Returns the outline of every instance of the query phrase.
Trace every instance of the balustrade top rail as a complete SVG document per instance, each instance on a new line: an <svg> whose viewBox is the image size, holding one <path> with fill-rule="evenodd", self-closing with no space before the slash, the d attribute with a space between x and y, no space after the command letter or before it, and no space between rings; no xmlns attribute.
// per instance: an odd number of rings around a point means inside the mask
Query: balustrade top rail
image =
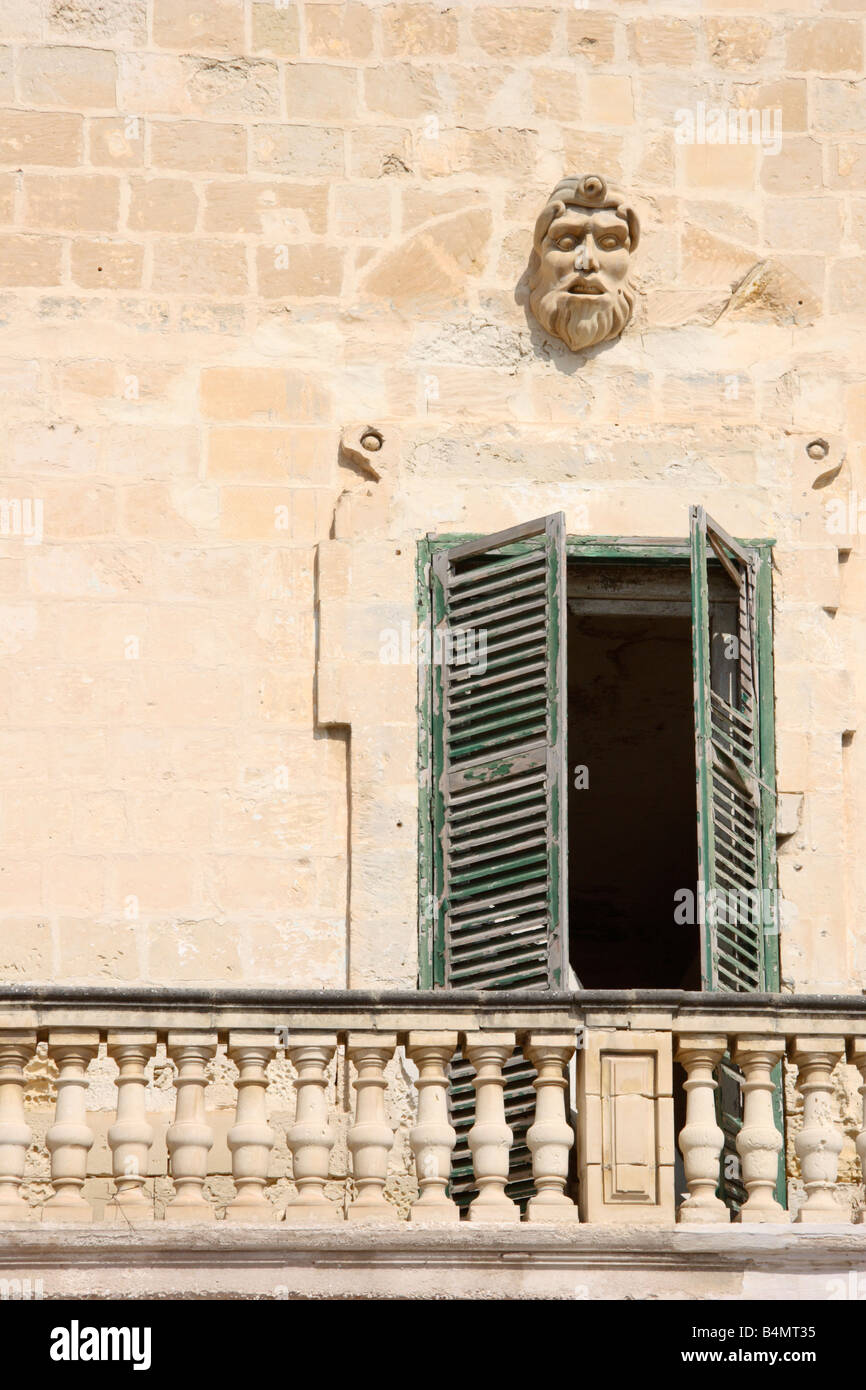
<svg viewBox="0 0 866 1390"><path fill-rule="evenodd" d="M0 1028L122 1027L239 1029L288 1027L304 1029L399 1031L445 1026L452 1028L572 1028L583 1024L698 1032L709 1027L716 1031L778 1033L844 1031L850 1035L866 1035L866 994L717 993L671 990L492 991L325 990L242 987L91 986L48 983L0 985Z"/></svg>

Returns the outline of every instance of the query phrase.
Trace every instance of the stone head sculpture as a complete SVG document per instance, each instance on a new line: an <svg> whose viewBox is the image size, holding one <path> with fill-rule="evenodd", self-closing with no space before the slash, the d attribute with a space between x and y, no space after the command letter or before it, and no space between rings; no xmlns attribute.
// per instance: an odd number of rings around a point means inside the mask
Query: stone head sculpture
<svg viewBox="0 0 866 1390"><path fill-rule="evenodd" d="M630 259L639 241L639 219L620 191L612 188L598 175L570 176L557 183L537 221L529 270L530 308L541 326L576 352L618 336L630 320L636 295L629 282Z"/></svg>

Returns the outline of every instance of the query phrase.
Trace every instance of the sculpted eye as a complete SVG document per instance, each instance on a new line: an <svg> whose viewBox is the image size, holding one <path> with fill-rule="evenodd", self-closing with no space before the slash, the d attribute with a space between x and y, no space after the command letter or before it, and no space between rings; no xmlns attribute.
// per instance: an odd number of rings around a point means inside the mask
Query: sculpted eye
<svg viewBox="0 0 866 1390"><path fill-rule="evenodd" d="M565 252L573 251L577 245L577 241L575 237L571 235L563 235L556 243L557 248Z"/></svg>
<svg viewBox="0 0 866 1390"><path fill-rule="evenodd" d="M606 250L612 250L617 248L620 244L618 236L612 235L601 238L599 243L602 248Z"/></svg>

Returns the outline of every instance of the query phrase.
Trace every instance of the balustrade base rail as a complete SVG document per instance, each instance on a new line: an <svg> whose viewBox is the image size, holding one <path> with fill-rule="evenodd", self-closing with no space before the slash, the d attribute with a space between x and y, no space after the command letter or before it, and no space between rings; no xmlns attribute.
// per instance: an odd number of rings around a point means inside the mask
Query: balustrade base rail
<svg viewBox="0 0 866 1390"><path fill-rule="evenodd" d="M866 1245L863 1228L831 1226L730 1225L726 1227L568 1225L473 1225L464 1221L457 1228L361 1225L303 1227L236 1225L217 1222L204 1226L155 1223L133 1230L112 1225L52 1227L23 1223L0 1229L0 1297L7 1299L144 1299L450 1298L557 1299L632 1298L798 1300L862 1300L866 1292Z"/></svg>
<svg viewBox="0 0 866 1390"><path fill-rule="evenodd" d="M716 1120L714 1078L720 1059L729 1053L743 1075L743 1122L736 1141L738 1176L747 1195L735 1222L744 1226L841 1227L860 1240L866 1129L846 1135L836 1114L839 1078L857 1073L866 1099L866 999L862 997L582 991L572 993L366 992L94 988L40 984L4 987L0 999L0 1223L108 1228L279 1226L279 1234L339 1225L341 1240L353 1226L561 1228L573 1232L580 1226L729 1226L732 1214L718 1195L723 1134ZM536 1104L524 1141L531 1157L532 1196L519 1206L508 1189L509 1156L515 1137L506 1121L502 1078L516 1047L532 1069ZM448 1110L448 1064L458 1047L471 1066L475 1120L467 1135L476 1195L462 1212L448 1187L456 1136ZM796 1087L790 1149L793 1202L786 1211L773 1191L784 1138L774 1119L774 1075L783 1060ZM674 1089L684 1075L685 1122L675 1134Z"/></svg>

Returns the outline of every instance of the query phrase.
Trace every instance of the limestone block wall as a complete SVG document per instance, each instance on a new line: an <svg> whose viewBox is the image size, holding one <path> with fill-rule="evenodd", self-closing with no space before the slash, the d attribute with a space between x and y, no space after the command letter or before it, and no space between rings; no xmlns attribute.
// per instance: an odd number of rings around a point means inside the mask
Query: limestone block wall
<svg viewBox="0 0 866 1390"><path fill-rule="evenodd" d="M427 530L485 531L562 508L572 532L685 535L689 502L700 502L733 534L776 537L776 673L779 775L785 813L780 882L790 907L781 950L786 988L851 990L866 986L864 692L866 361L866 96L863 0L606 0L509 3L367 0L3 0L0 4L0 388L4 409L0 498L0 979L414 985L416 980L415 543ZM621 340L576 357L527 314L525 274L535 216L560 176L597 171L627 189L641 215L637 315ZM361 421L381 429L388 450L377 479L339 448L341 431ZM409 660L382 661L383 644L406 631Z"/></svg>

